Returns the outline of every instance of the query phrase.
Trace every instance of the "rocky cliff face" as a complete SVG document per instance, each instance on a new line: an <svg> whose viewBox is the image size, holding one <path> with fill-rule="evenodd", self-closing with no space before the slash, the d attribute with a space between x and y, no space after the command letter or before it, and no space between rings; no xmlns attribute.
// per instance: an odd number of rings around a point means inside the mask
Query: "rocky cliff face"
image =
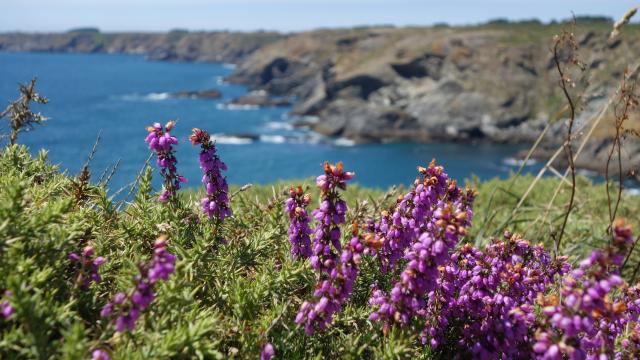
<svg viewBox="0 0 640 360"><path fill-rule="evenodd" d="M554 121L565 103L558 85L558 77L551 54L552 36L561 32L562 25L529 24L522 25L486 26L469 28L380 28L349 30L329 30L298 34L265 46L242 62L230 79L277 95L294 94L298 99L293 113L318 117L311 125L314 130L326 135L346 137L358 141L485 141L505 143L530 143L536 140L547 123ZM578 130L587 125L600 110L621 80L625 66L634 64L640 53L640 25L627 27L623 36L613 41L608 39L612 24L601 23L577 26L581 60L587 65L588 84L579 105ZM614 116L609 111L593 138L587 144L577 162L578 166L602 172L611 143L609 135ZM566 130L564 121L557 121L535 156L547 159L563 141ZM625 142L623 172L630 172L640 167L640 141L630 135ZM628 124L640 130L640 120L633 115ZM564 153L554 164L562 167Z"/></svg>
<svg viewBox="0 0 640 360"><path fill-rule="evenodd" d="M327 135L344 136L357 140L486 140L496 142L512 142L533 141L561 102L557 86L557 77L549 49L552 31L551 26L533 25L533 29L510 27L455 29L407 29L379 28L373 29L321 31L299 34L265 46L242 62L231 79L278 95L295 94L299 99L294 111L298 115L313 115L320 118L313 129ZM592 71L600 73L591 88L607 93L623 71L625 62L633 61L640 51L637 33L621 41L611 42L607 40L609 28L586 30L580 37L584 55Z"/></svg>
<svg viewBox="0 0 640 360"><path fill-rule="evenodd" d="M0 51L70 52L91 53L116 53L145 54L153 60L238 63L263 46L283 38L280 34L269 32L245 33L219 32L199 32L174 31L167 33L117 33L79 32L40 34L10 33L0 34Z"/></svg>

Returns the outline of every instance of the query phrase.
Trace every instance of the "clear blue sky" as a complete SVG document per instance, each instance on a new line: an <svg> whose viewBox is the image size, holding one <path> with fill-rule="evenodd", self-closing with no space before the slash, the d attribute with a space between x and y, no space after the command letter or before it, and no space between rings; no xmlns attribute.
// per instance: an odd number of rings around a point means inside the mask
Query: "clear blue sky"
<svg viewBox="0 0 640 360"><path fill-rule="evenodd" d="M413 25L428 25L441 22L453 24L473 24L500 17L515 19L537 18L544 21L568 18L573 11L576 15L605 15L617 18L633 6L640 5L640 1L616 0L538 0L532 1L506 0L278 0L0 0L0 31L62 31L77 27L94 26L104 31L162 31L174 28L186 28L192 30L215 30L226 29L247 31L261 29L292 31L311 29L321 27L339 27L376 24Z"/></svg>

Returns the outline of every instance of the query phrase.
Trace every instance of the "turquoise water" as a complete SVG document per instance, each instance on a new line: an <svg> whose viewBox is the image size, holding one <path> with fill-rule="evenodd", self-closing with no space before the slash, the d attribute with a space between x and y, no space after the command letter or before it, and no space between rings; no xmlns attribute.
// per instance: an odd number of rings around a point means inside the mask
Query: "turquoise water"
<svg viewBox="0 0 640 360"><path fill-rule="evenodd" d="M197 151L187 140L192 127L199 127L217 134L220 155L229 165L228 178L232 184L265 183L280 179L302 178L319 174L323 160L344 162L347 169L356 171L356 181L366 186L387 187L393 184L409 184L416 175L416 164L426 164L433 158L445 165L450 175L461 180L475 175L482 179L506 176L516 168L509 159L519 148L505 145L437 144L377 144L355 145L341 139L329 139L292 127L287 108L255 109L229 109L224 102L247 92L243 86L224 83L223 77L233 71L229 65L156 62L146 61L142 56L27 53L0 53L0 103L2 107L17 96L17 84L37 76L40 93L50 98L50 104L36 108L51 119L48 123L20 136L19 141L28 145L33 153L42 148L48 149L50 159L74 175L79 171L92 147L98 133L102 131L102 139L91 168L96 178L119 159L119 166L110 184L111 190L115 191L134 180L149 153L143 140L146 135L145 127L151 123L177 119L179 123L173 132L181 142L178 147L178 170L189 179L188 186L198 186L201 177L197 163ZM184 90L198 90L217 88L224 94L221 100L187 99L169 99L165 93ZM238 134L252 134L252 139L232 137ZM538 165L527 166L528 171L536 170Z"/></svg>

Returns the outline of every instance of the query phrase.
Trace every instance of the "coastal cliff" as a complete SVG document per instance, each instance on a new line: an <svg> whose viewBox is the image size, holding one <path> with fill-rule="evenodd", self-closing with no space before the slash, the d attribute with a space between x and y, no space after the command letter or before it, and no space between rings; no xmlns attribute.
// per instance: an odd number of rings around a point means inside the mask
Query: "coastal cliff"
<svg viewBox="0 0 640 360"><path fill-rule="evenodd" d="M289 34L266 32L251 33L174 31L164 34L105 34L95 31L78 31L60 34L0 34L0 51L38 51L140 53L154 60L236 63L238 67L228 79L274 96L295 98L293 113L304 118L303 124L324 135L345 137L358 142L383 141L483 141L499 143L532 143L548 122L555 120L564 103L550 50L553 35L561 32L565 24L541 24L537 22L492 23L479 26L411 28L376 27L349 29L328 29ZM581 56L589 72L589 83L579 105L578 128L590 121L616 89L626 65L633 64L640 54L640 25L628 26L621 37L610 41L611 22L603 21L578 23L576 35ZM577 164L582 167L602 171L602 164L594 165L593 158L601 159L607 155L612 117L609 113ZM557 121L536 156L545 159L562 140L565 128L562 121ZM640 166L640 142L636 140L625 143L628 171ZM631 124L637 127L638 120L632 117Z"/></svg>
<svg viewBox="0 0 640 360"><path fill-rule="evenodd" d="M151 60L201 62L215 62L238 63L265 45L281 39L283 35L273 32L255 32L251 33L231 32L190 32L182 30L174 30L167 33L102 33L94 29L85 29L63 33L8 33L0 34L0 51L23 52L63 52L144 54Z"/></svg>
<svg viewBox="0 0 640 360"><path fill-rule="evenodd" d="M550 51L553 35L561 33L566 24L547 25L535 23L495 24L464 28L437 27L433 28L378 28L318 31L298 34L267 45L244 60L229 79L277 95L295 95L298 100L293 111L296 115L311 116L315 121L303 123L323 135L347 137L358 142L381 141L484 141L496 143L533 143L549 122L555 122L534 157L547 160L564 140L566 127L562 110L566 103L558 84L559 77ZM580 58L585 64L586 84L578 105L577 142L620 83L626 66L633 66L640 53L640 33L638 25L629 26L621 37L610 41L611 22L579 23L576 30ZM575 162L577 166L602 173L612 142L611 138L614 121L612 105ZM640 168L640 140L630 135L623 143L623 172L628 173ZM631 116L628 122L631 129L640 129L638 116ZM566 166L563 153L552 165Z"/></svg>

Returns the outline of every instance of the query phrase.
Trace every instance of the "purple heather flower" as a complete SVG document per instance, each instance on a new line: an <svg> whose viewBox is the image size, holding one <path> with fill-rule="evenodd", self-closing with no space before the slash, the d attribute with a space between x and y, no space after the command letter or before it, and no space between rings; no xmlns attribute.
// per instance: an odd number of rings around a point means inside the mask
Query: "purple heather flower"
<svg viewBox="0 0 640 360"><path fill-rule="evenodd" d="M619 275L619 266L633 243L631 229L617 220L612 227L613 240L606 251L595 251L564 279L560 293L561 297L552 296L542 299L543 319L536 334L536 342L533 348L538 359L590 359L613 358L620 359L633 358L634 349L640 349L640 329L638 325L640 318L640 289L629 287ZM617 294L618 289L623 290Z"/></svg>
<svg viewBox="0 0 640 360"><path fill-rule="evenodd" d="M275 354L275 351L273 345L270 343L266 343L261 353L260 360L269 360L273 358Z"/></svg>
<svg viewBox="0 0 640 360"><path fill-rule="evenodd" d="M443 169L432 161L428 168L418 167L421 178L416 179L413 189L398 201L393 215L384 214L379 223L374 225L373 243L378 244L377 254L384 272L395 265L399 257L403 256L407 262L405 267L388 296L382 290L375 287L369 302L375 309L369 318L374 321L383 321L385 333L396 323L402 326L408 325L412 318L425 314L428 296L436 289L440 268L445 265L449 258L449 252L457 245L459 237L466 235L466 229L470 224L472 213L471 208L475 194L470 190L465 193L458 189L454 181L450 181Z"/></svg>
<svg viewBox="0 0 640 360"><path fill-rule="evenodd" d="M150 263L139 265L140 272L135 278L135 288L130 291L128 295L124 293L117 293L111 302L105 304L101 312L101 317L111 317L114 313L117 315L115 321L116 331L121 332L133 330L138 319L143 311L147 309L155 297L155 285L160 280L168 280L168 277L174 272L176 257L166 249L166 237L159 237L154 244L154 254Z"/></svg>
<svg viewBox="0 0 640 360"><path fill-rule="evenodd" d="M562 258L555 260L539 245L533 246L516 235L506 233L503 241L494 240L483 252L467 244L451 254L450 261L443 267L438 280L438 286L428 300L424 317L428 325L423 332L423 341L429 341L434 348L443 345L461 354L466 353L475 358L526 358L531 351L535 316L533 310L538 294L546 291L554 282L555 276L563 274L567 269L566 259ZM460 338L453 341L448 340L444 335L448 332L461 333Z"/></svg>
<svg viewBox="0 0 640 360"><path fill-rule="evenodd" d="M343 168L343 163L339 161L336 165L332 165L325 161L324 166L325 174L317 177L316 182L319 189L323 192L327 192L334 189L339 188L346 191L346 183L355 176L355 172L345 172Z"/></svg>
<svg viewBox="0 0 640 360"><path fill-rule="evenodd" d="M194 127L190 140L193 145L199 144L201 148L199 157L200 167L204 173L202 181L205 186L207 195L201 201L202 210L210 218L214 218L222 222L226 217L231 216L232 212L229 204L228 185L224 176L220 173L227 170L226 164L222 162L216 152L216 146L210 139L209 134L205 131L195 128Z"/></svg>
<svg viewBox="0 0 640 360"><path fill-rule="evenodd" d="M186 178L178 174L176 165L177 163L173 146L178 144L177 137L171 136L170 132L176 124L170 120L163 129L162 124L156 123L146 129L149 133L145 140L151 150L155 152L157 156L157 164L160 170L161 175L163 178L163 189L158 200L161 202L165 202L174 197L181 186L181 183L187 182Z"/></svg>
<svg viewBox="0 0 640 360"><path fill-rule="evenodd" d="M13 295L13 293L9 290L8 290L4 292L4 298L0 303L0 314L1 314L3 318L8 319L14 312L15 314L15 310L10 304L9 300Z"/></svg>
<svg viewBox="0 0 640 360"><path fill-rule="evenodd" d="M93 246L89 245L83 249L82 255L78 255L77 253L73 252L69 254L69 260L80 265L80 270L77 279L78 283L84 288L88 288L91 282L99 283L101 281L101 277L99 273L99 268L106 260L100 256L94 258L95 252Z"/></svg>
<svg viewBox="0 0 640 360"><path fill-rule="evenodd" d="M310 195L303 193L302 187L290 188L290 196L285 202L285 211L288 215L290 219L289 233L289 237L291 245L291 254L294 259L299 257L304 258L308 258L311 254L310 234L313 232L309 227L309 217L306 208L310 201Z"/></svg>
<svg viewBox="0 0 640 360"><path fill-rule="evenodd" d="M110 360L110 357L108 353L104 350L100 349L97 349L92 352L92 360Z"/></svg>
<svg viewBox="0 0 640 360"><path fill-rule="evenodd" d="M312 300L303 302L295 321L300 325L304 324L305 330L310 336L316 329L324 330L332 321L333 315L340 310L352 292L353 284L358 273L358 266L364 247L357 235L357 226L354 226L354 236L343 250L340 240L341 236L340 226L345 222L347 208L346 204L340 197L338 189L346 190L346 182L353 177L353 173L344 171L342 163L330 165L325 161L324 168L325 174L319 177L316 182L318 187L321 191L321 205L311 213L318 222L313 233L313 244L311 250L310 265L318 274L318 280ZM293 207L296 203L289 201L286 206Z"/></svg>

